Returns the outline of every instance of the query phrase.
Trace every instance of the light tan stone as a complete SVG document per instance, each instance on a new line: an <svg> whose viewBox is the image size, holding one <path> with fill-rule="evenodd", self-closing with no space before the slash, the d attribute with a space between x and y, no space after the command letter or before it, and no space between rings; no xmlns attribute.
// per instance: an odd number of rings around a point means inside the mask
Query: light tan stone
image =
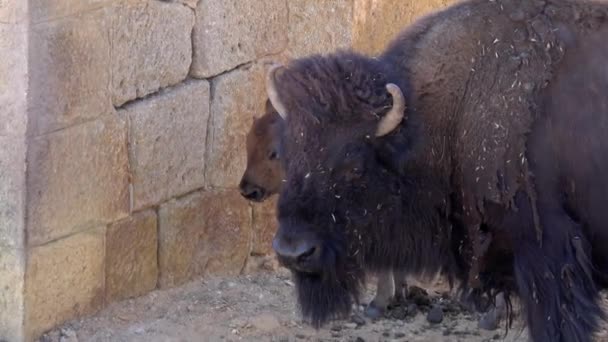
<svg viewBox="0 0 608 342"><path fill-rule="evenodd" d="M0 131L0 136L19 136L25 133L27 116L26 107L27 71L28 66L27 59L23 56L27 56L27 28L25 25L9 24L0 24Z"/></svg>
<svg viewBox="0 0 608 342"><path fill-rule="evenodd" d="M353 34L353 47L357 50L372 55L380 54L386 47L389 42L400 32L420 17L434 11L445 7L456 1L453 0L401 1L355 0L355 4Z"/></svg>
<svg viewBox="0 0 608 342"><path fill-rule="evenodd" d="M249 62L259 57L280 52L284 49L287 43L287 9L286 2L282 0L209 0L200 2L196 11L196 22L193 33L194 52L191 72L195 77L206 78L232 69L239 65Z"/></svg>
<svg viewBox="0 0 608 342"><path fill-rule="evenodd" d="M215 187L236 188L246 166L246 156L245 145L246 135L251 125L253 116L263 113L265 101L267 97L264 85L264 81L266 66L261 63L257 63L247 67L243 67L216 78L213 85L215 90L211 105L211 115L207 151L207 169L206 176L207 184Z"/></svg>
<svg viewBox="0 0 608 342"><path fill-rule="evenodd" d="M29 73L30 77L28 97L29 117L29 134L36 135L57 130L96 118L111 112L112 108L109 89L110 79L110 50L107 11L98 9L97 11L44 23L33 26L30 33L30 50L34 50L29 56Z"/></svg>
<svg viewBox="0 0 608 342"><path fill-rule="evenodd" d="M106 303L117 301L142 295L152 290L156 287L158 273L157 262L157 219L155 211L151 210L133 214L134 215L109 226L106 233Z"/></svg>
<svg viewBox="0 0 608 342"><path fill-rule="evenodd" d="M209 113L209 82L202 80L193 80L164 91L153 97L133 104L120 111L120 115L128 117L130 121L130 151L133 176L133 193L135 210L157 203L204 186L205 146Z"/></svg>
<svg viewBox="0 0 608 342"><path fill-rule="evenodd" d="M195 9L200 1L200 0L167 0L169 1L180 3L193 9Z"/></svg>
<svg viewBox="0 0 608 342"><path fill-rule="evenodd" d="M66 17L73 15L90 11L101 8L106 5L116 1L114 0L29 0L29 10L31 21L35 23Z"/></svg>
<svg viewBox="0 0 608 342"><path fill-rule="evenodd" d="M26 332L29 340L39 337L45 331L67 320L94 312L102 307L104 298L104 264L105 248L104 244L105 228L102 227L77 234L45 245L32 248L28 253L25 282Z"/></svg>
<svg viewBox="0 0 608 342"><path fill-rule="evenodd" d="M178 200L173 200L161 206L159 213L159 286L163 288L172 287L181 284L198 276L209 274L232 276L238 275L243 268L251 247L251 213L249 207L236 190L226 190L195 193Z"/></svg>
<svg viewBox="0 0 608 342"><path fill-rule="evenodd" d="M0 340L11 341L21 341L23 337L24 301L24 281L25 259L23 250L19 249L5 248L0 246Z"/></svg>
<svg viewBox="0 0 608 342"><path fill-rule="evenodd" d="M24 229L25 219L25 156L26 152L25 137L0 137L0 246L16 248L23 248Z"/></svg>
<svg viewBox="0 0 608 342"><path fill-rule="evenodd" d="M27 16L27 1L19 0L0 0L0 23L11 23L24 22Z"/></svg>
<svg viewBox="0 0 608 342"><path fill-rule="evenodd" d="M352 43L352 31L353 1L320 1L298 0L288 0L289 12L289 28L288 33L289 45L286 52L289 57L293 58L305 56L316 53L328 53L340 48L349 48Z"/></svg>
<svg viewBox="0 0 608 342"><path fill-rule="evenodd" d="M274 196L259 204L253 203L253 226L254 236L252 254L261 255L268 255L273 253L272 246L272 240L278 227L278 223L276 217L276 208L278 196Z"/></svg>
<svg viewBox="0 0 608 342"><path fill-rule="evenodd" d="M112 116L32 139L28 151L28 174L27 178L28 210L27 220L28 234L28 244L39 245L69 234L126 217L129 210L129 179L126 122L113 114Z"/></svg>
<svg viewBox="0 0 608 342"><path fill-rule="evenodd" d="M187 77L192 59L192 41L191 36L194 23L194 11L179 3L152 0L140 1L124 2L114 7L111 29L112 63L112 95L114 106L120 106L130 100L143 97L165 87L179 83Z"/></svg>

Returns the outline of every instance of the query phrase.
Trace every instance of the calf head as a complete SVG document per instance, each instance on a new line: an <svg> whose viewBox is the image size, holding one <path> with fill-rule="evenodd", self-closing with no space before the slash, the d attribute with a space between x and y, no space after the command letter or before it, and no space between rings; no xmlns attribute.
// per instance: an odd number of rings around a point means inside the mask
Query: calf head
<svg viewBox="0 0 608 342"><path fill-rule="evenodd" d="M286 171L286 183L280 193L278 208L279 228L273 241L273 247L281 263L292 271L296 284L298 300L303 316L318 327L330 319L348 314L364 283L364 268L383 258L386 251L404 251L408 246L400 246L406 239L402 227L402 178L383 162L390 154L382 140L401 129L405 111L405 85L394 79L396 73L377 60L345 52L324 57L316 56L293 61L289 66L273 66L268 73L267 90L274 107L285 120L285 129L281 137L282 162Z"/></svg>
<svg viewBox="0 0 608 342"><path fill-rule="evenodd" d="M273 107L269 100L267 100L265 114L259 118L255 118L252 126L247 135L246 145L247 157L247 162L246 169L239 184L239 188L242 196L249 200L259 202L280 191L284 177L283 168L279 160L278 136L283 129L283 120Z"/></svg>

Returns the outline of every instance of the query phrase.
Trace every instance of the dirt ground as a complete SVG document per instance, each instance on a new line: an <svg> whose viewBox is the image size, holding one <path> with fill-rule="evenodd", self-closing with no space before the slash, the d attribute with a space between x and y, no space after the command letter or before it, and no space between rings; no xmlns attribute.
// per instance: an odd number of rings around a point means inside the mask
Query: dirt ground
<svg viewBox="0 0 608 342"><path fill-rule="evenodd" d="M474 342L491 341L528 341L526 332L517 321L505 337L504 325L493 331L482 330L477 327L479 314L467 312L448 299L443 298L439 290L429 290L427 300L433 305L442 307L443 319L440 323L430 324L427 318L430 307L424 303L408 303L393 308L381 319L374 321L363 319L360 311L347 320L336 321L325 328L316 331L302 322L297 313L293 294L294 286L284 269L274 273L262 273L234 278L209 278L189 283L182 287L163 291L155 291L143 297L110 305L95 316L70 322L43 336L39 341L50 342L104 341L120 342L211 341L344 341L350 342L403 341L447 342L468 341ZM604 329L600 341L608 341L608 332ZM367 301L371 297L373 289L370 285ZM426 284L425 289L434 288Z"/></svg>

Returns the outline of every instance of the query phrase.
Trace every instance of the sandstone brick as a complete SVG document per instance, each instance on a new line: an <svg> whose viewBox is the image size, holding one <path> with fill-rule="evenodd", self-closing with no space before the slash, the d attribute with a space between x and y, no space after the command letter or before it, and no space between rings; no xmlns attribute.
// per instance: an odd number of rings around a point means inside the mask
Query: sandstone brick
<svg viewBox="0 0 608 342"><path fill-rule="evenodd" d="M278 196L274 196L260 204L252 204L253 208L253 224L254 236L252 253L258 255L268 255L273 253L272 246L272 240L278 227L278 223L276 217L276 208Z"/></svg>
<svg viewBox="0 0 608 342"><path fill-rule="evenodd" d="M120 106L130 100L143 97L156 91L161 88L179 83L187 77L192 59L192 41L191 36L194 23L194 11L178 3L151 0L143 1L128 1L115 6L112 18L111 40L112 52L112 98L115 106Z"/></svg>
<svg viewBox="0 0 608 342"><path fill-rule="evenodd" d="M169 1L180 3L193 9L195 9L199 1L199 0L167 0Z"/></svg>
<svg viewBox="0 0 608 342"><path fill-rule="evenodd" d="M263 113L266 96L264 81L266 67L260 63L247 67L243 67L221 76L213 80L214 94L211 105L211 115L207 151L207 170L206 177L208 185L216 187L236 188L246 166L246 156L245 145L246 135L251 125L253 116Z"/></svg>
<svg viewBox="0 0 608 342"><path fill-rule="evenodd" d="M196 21L193 33L194 51L191 73L196 77L206 78L234 68L239 65L249 62L259 57L283 51L287 43L287 9L286 2L281 0L252 0L248 1L234 0L210 0L200 2L196 11Z"/></svg>
<svg viewBox="0 0 608 342"><path fill-rule="evenodd" d="M28 65L25 56L27 56L27 27L24 25L10 24L0 24L0 71L0 136L6 136L10 135L15 136L23 135L25 132L27 116L26 114L27 72Z"/></svg>
<svg viewBox="0 0 608 342"><path fill-rule="evenodd" d="M143 211L109 226L106 233L106 303L112 302L142 295L152 290L156 287L158 273L157 262L157 219L155 211Z"/></svg>
<svg viewBox="0 0 608 342"><path fill-rule="evenodd" d="M231 190L195 193L178 200L173 200L161 206L159 213L159 264L160 268L159 287L166 288L181 284L195 277L207 274L228 275L232 276L238 275L243 267L251 248L251 213L248 204L240 198L238 191Z"/></svg>
<svg viewBox="0 0 608 342"><path fill-rule="evenodd" d="M351 46L352 40L352 27L353 1L320 1L298 0L288 0L289 12L289 28L288 33L289 45L287 49L287 55L292 58L305 56L316 53L327 53L335 50L338 48L347 48Z"/></svg>
<svg viewBox="0 0 608 342"><path fill-rule="evenodd" d="M49 244L32 248L28 253L25 281L26 331L29 340L36 338L42 333L48 329L67 320L83 315L90 314L102 307L104 296L104 262L105 248L104 244L105 228L98 228L55 241Z"/></svg>
<svg viewBox="0 0 608 342"><path fill-rule="evenodd" d="M128 117L130 121L130 150L133 178L134 206L136 210L204 186L205 146L209 108L209 85L207 81L197 80L185 83L164 91L158 95L126 107L120 114Z"/></svg>
<svg viewBox="0 0 608 342"><path fill-rule="evenodd" d="M110 49L107 14L106 10L99 10L89 13L34 25L30 34L30 48L36 52L29 54L29 73L30 77L28 97L28 105L30 113L29 127L32 135L37 135L74 125L110 113L112 109L109 90L110 78Z"/></svg>
<svg viewBox="0 0 608 342"><path fill-rule="evenodd" d="M16 138L8 137L0 137L0 246L16 248L23 248L23 244L25 217L25 158L26 152L25 141L25 137Z"/></svg>
<svg viewBox="0 0 608 342"><path fill-rule="evenodd" d="M31 20L35 23L66 17L100 8L115 1L113 0L29 0L29 9Z"/></svg>
<svg viewBox="0 0 608 342"><path fill-rule="evenodd" d="M24 254L22 249L16 249L0 247L0 340L9 341L21 341L23 337L24 301L23 293L24 289L24 281L25 259Z"/></svg>
<svg viewBox="0 0 608 342"><path fill-rule="evenodd" d="M28 152L28 173L27 180L28 206L27 224L28 230L28 244L39 245L66 235L125 217L129 210L129 178L127 144L126 123L114 114L106 119L94 121L30 140Z"/></svg>
<svg viewBox="0 0 608 342"><path fill-rule="evenodd" d="M22 0L0 0L0 23L14 23L21 22L25 21L27 14L27 2Z"/></svg>
<svg viewBox="0 0 608 342"><path fill-rule="evenodd" d="M373 55L381 53L386 47L389 42L399 33L418 18L431 12L447 6L457 0L437 0L415 1L387 1L365 0L355 0L353 35L353 46L356 50Z"/></svg>

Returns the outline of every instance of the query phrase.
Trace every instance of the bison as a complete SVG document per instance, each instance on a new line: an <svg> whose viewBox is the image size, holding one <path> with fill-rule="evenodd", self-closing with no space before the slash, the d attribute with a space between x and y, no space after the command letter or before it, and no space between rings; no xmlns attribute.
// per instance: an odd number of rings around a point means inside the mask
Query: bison
<svg viewBox="0 0 608 342"><path fill-rule="evenodd" d="M278 150L279 136L283 129L283 120L267 99L265 106L265 113L259 118L255 118L250 130L247 135L246 144L247 160L246 169L239 184L240 193L245 199L256 202L261 202L280 191L284 174L279 158ZM385 272L379 272L377 282L377 294L365 310L365 314L371 318L377 318L383 315L384 311L392 301L401 301L405 296L406 285L405 274L393 270Z"/></svg>
<svg viewBox="0 0 608 342"><path fill-rule="evenodd" d="M276 65L268 71L267 90L270 101L285 120L279 151L287 179L279 195L277 215L279 226L272 243L280 262L293 272L301 314L318 327L349 312L364 286L365 270L401 269L422 276L443 273L464 291L471 286L505 294L506 302L512 294L519 296L533 341L590 341L604 315L599 303L599 289L605 287L608 268L608 212L602 206L608 199L608 137L608 97L607 38L608 3L570 0L467 0L421 19L394 39L380 56L370 57L346 50L292 60L286 66ZM499 243L511 257L493 258L481 237L491 236L490 244ZM485 277L472 277L481 268Z"/></svg>

